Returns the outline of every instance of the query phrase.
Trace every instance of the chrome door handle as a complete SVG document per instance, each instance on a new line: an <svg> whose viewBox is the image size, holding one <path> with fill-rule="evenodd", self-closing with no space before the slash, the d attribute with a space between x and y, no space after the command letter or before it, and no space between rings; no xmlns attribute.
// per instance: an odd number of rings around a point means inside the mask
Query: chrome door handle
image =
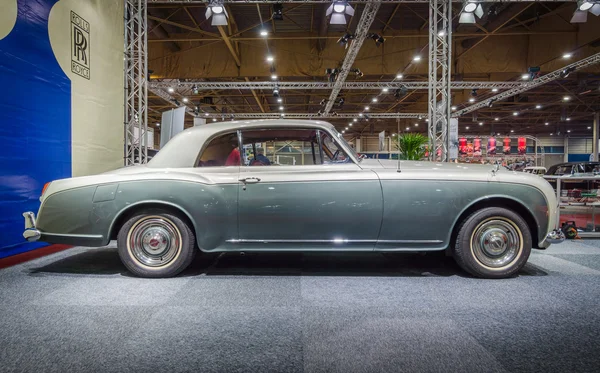
<svg viewBox="0 0 600 373"><path fill-rule="evenodd" d="M245 184L252 184L257 183L261 181L261 179L256 177L250 177L248 178L243 178L239 179L239 181L244 183Z"/></svg>

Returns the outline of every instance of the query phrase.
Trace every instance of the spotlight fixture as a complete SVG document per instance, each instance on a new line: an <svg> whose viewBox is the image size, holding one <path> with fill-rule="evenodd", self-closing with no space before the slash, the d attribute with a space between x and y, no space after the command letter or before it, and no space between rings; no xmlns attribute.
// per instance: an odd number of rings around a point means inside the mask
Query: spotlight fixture
<svg viewBox="0 0 600 373"><path fill-rule="evenodd" d="M530 76L530 74L523 74L522 77L523 80L529 80Z"/></svg>
<svg viewBox="0 0 600 373"><path fill-rule="evenodd" d="M498 88L492 88L492 90L491 91L495 93L498 92Z"/></svg>
<svg viewBox="0 0 600 373"><path fill-rule="evenodd" d="M209 113L206 113L203 115L208 116L209 116Z"/></svg>
<svg viewBox="0 0 600 373"><path fill-rule="evenodd" d="M467 100L471 103L473 103L475 100L475 98L472 97Z"/></svg>
<svg viewBox="0 0 600 373"><path fill-rule="evenodd" d="M272 62L274 61L274 57L272 55L268 55L266 58L267 62Z"/></svg>
<svg viewBox="0 0 600 373"><path fill-rule="evenodd" d="M464 24L472 24L476 23L476 17L481 19L484 13L482 6L475 0L465 0L462 11L459 18L459 23Z"/></svg>
<svg viewBox="0 0 600 373"><path fill-rule="evenodd" d="M476 97L478 94L477 89L472 89L471 94L471 96Z"/></svg>
<svg viewBox="0 0 600 373"><path fill-rule="evenodd" d="M277 87L276 86L273 90L273 97L278 98L280 97L279 88Z"/></svg>
<svg viewBox="0 0 600 373"><path fill-rule="evenodd" d="M159 127L160 127L161 123L156 123L156 126ZM589 126L588 129L590 128Z"/></svg>
<svg viewBox="0 0 600 373"><path fill-rule="evenodd" d="M277 98L277 102L280 103L283 101L282 98Z"/></svg>
<svg viewBox="0 0 600 373"><path fill-rule="evenodd" d="M279 3L277 3L273 5L273 10L272 19L276 21L282 21L283 19L283 4Z"/></svg>
<svg viewBox="0 0 600 373"><path fill-rule="evenodd" d="M497 99L490 99L488 103L488 107L491 107L489 108L493 107L493 105L496 100Z"/></svg>
<svg viewBox="0 0 600 373"><path fill-rule="evenodd" d="M413 61L416 62L422 61L421 60L421 56L419 55L417 55L413 57Z"/></svg>
<svg viewBox="0 0 600 373"><path fill-rule="evenodd" d="M359 117L363 117L363 113L359 113Z"/></svg>
<svg viewBox="0 0 600 373"><path fill-rule="evenodd" d="M495 121L499 121L499 118L497 117L494 118Z"/></svg>
<svg viewBox="0 0 600 373"><path fill-rule="evenodd" d="M211 0L208 5L205 14L207 20L212 17L211 26L224 26L228 24L228 20L229 16L223 4L222 0Z"/></svg>
<svg viewBox="0 0 600 373"><path fill-rule="evenodd" d="M356 68L349 70L355 74L357 78L361 78L365 75L364 74L360 69Z"/></svg>
<svg viewBox="0 0 600 373"><path fill-rule="evenodd" d="M378 103L378 99L376 97L372 99L372 102L376 103L377 101Z"/></svg>
<svg viewBox="0 0 600 373"><path fill-rule="evenodd" d="M179 107L180 106L180 102L176 99L174 99L174 104Z"/></svg>
<svg viewBox="0 0 600 373"><path fill-rule="evenodd" d="M335 1L326 9L326 16L331 16L330 20L330 24L345 24L347 23L346 19L346 15L351 16L355 14L354 10L348 3L348 1Z"/></svg>
<svg viewBox="0 0 600 373"><path fill-rule="evenodd" d="M284 110L284 107L283 106L279 106L279 110L282 111Z"/></svg>
<svg viewBox="0 0 600 373"><path fill-rule="evenodd" d="M456 111L457 109L457 107L456 106L452 106L451 109L452 111Z"/></svg>
<svg viewBox="0 0 600 373"><path fill-rule="evenodd" d="M577 0L577 7L573 14L573 16L570 22L573 23L584 23L587 21L587 17L588 11L596 16L600 15L600 2L596 1L588 0Z"/></svg>
<svg viewBox="0 0 600 373"><path fill-rule="evenodd" d="M197 117L199 114L199 108L200 107L196 106L194 108L194 113Z"/></svg>
<svg viewBox="0 0 600 373"><path fill-rule="evenodd" d="M356 122L359 120L356 118L354 118L353 121Z"/></svg>
<svg viewBox="0 0 600 373"><path fill-rule="evenodd" d="M407 95L408 89L404 85L399 88L395 90L394 97L397 99L399 99Z"/></svg>
<svg viewBox="0 0 600 373"><path fill-rule="evenodd" d="M187 97L183 97L182 101L185 103L187 103L189 101Z"/></svg>
<svg viewBox="0 0 600 373"><path fill-rule="evenodd" d="M370 110L370 107L369 106L365 106L365 110L368 111Z"/></svg>
<svg viewBox="0 0 600 373"><path fill-rule="evenodd" d="M479 122L479 126L483 126L484 123L483 122Z"/></svg>
<svg viewBox="0 0 600 373"><path fill-rule="evenodd" d="M218 120L215 118L213 118L212 121L215 122Z"/></svg>
<svg viewBox="0 0 600 373"><path fill-rule="evenodd" d="M517 112L513 112L512 116L513 114L513 116L517 116L520 114Z"/></svg>
<svg viewBox="0 0 600 373"><path fill-rule="evenodd" d="M469 130L470 127L468 126L464 127L467 129L465 130Z"/></svg>
<svg viewBox="0 0 600 373"><path fill-rule="evenodd" d="M320 104L321 106L325 106L328 100L326 99L322 99L320 102Z"/></svg>
<svg viewBox="0 0 600 373"><path fill-rule="evenodd" d="M346 33L344 35L337 40L337 43L346 48L348 47L348 42L351 40L355 39L355 35L354 34Z"/></svg>
<svg viewBox="0 0 600 373"><path fill-rule="evenodd" d="M397 74L396 77L396 79L402 79L403 78L403 74Z"/></svg>
<svg viewBox="0 0 600 373"><path fill-rule="evenodd" d="M351 122L347 125L352 126L353 126L353 122Z"/></svg>
<svg viewBox="0 0 600 373"><path fill-rule="evenodd" d="M167 89L169 93L173 93L175 91L173 87L170 87Z"/></svg>
<svg viewBox="0 0 600 373"><path fill-rule="evenodd" d="M564 59L568 59L572 57L572 54L570 53L567 53L563 54L562 58Z"/></svg>
<svg viewBox="0 0 600 373"><path fill-rule="evenodd" d="M267 37L268 35L268 31L267 31L263 29L262 31L261 29L260 35L264 37Z"/></svg>
<svg viewBox="0 0 600 373"><path fill-rule="evenodd" d="M338 102L338 106L341 108L342 108L345 102L345 99L344 98L340 98Z"/></svg>
<svg viewBox="0 0 600 373"><path fill-rule="evenodd" d="M535 106L536 109L541 109L542 107L542 106L538 104L538 105Z"/></svg>
<svg viewBox="0 0 600 373"><path fill-rule="evenodd" d="M564 96L563 99L563 101L569 101L570 99L570 97L568 96Z"/></svg>
<svg viewBox="0 0 600 373"><path fill-rule="evenodd" d="M570 121L571 119L572 118L568 117L567 116L566 121Z"/></svg>
<svg viewBox="0 0 600 373"><path fill-rule="evenodd" d="M563 78L567 78L570 74L572 72L576 69L574 68L576 67L572 66L562 70L560 74L560 77Z"/></svg>
<svg viewBox="0 0 600 373"><path fill-rule="evenodd" d="M199 89L197 85L193 85L192 88L192 93L194 94L198 94L199 90Z"/></svg>
<svg viewBox="0 0 600 373"><path fill-rule="evenodd" d="M548 126L549 124L549 122L545 122L545 125Z"/></svg>
<svg viewBox="0 0 600 373"><path fill-rule="evenodd" d="M274 74L272 75L271 76L272 81L273 80L277 80L278 76Z"/></svg>
<svg viewBox="0 0 600 373"><path fill-rule="evenodd" d="M383 88L382 91L384 93L386 93L390 90L387 88Z"/></svg>
<svg viewBox="0 0 600 373"><path fill-rule="evenodd" d="M367 38L370 38L374 40L376 47L378 47L385 42L385 39L380 35L376 33L372 33L367 35Z"/></svg>
<svg viewBox="0 0 600 373"><path fill-rule="evenodd" d="M339 71L337 68L327 68L325 71L327 77L329 82L335 82L337 78Z"/></svg>
<svg viewBox="0 0 600 373"><path fill-rule="evenodd" d="M529 75L526 79L525 77L525 73L523 76L524 80L533 80L538 77L541 70L539 66L528 67L528 75Z"/></svg>

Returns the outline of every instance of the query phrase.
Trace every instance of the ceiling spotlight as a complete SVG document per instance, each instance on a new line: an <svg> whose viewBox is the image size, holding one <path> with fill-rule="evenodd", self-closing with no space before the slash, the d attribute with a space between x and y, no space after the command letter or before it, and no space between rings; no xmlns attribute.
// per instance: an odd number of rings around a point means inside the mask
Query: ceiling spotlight
<svg viewBox="0 0 600 373"><path fill-rule="evenodd" d="M156 123L156 126L159 127L160 127L161 123ZM590 128L589 126L588 129Z"/></svg>
<svg viewBox="0 0 600 373"><path fill-rule="evenodd" d="M284 117L285 115L285 113L281 113L281 117Z"/></svg>
<svg viewBox="0 0 600 373"><path fill-rule="evenodd" d="M363 115L363 113L359 113L359 116L362 117Z"/></svg>
<svg viewBox="0 0 600 373"><path fill-rule="evenodd" d="M266 59L268 62L272 62L274 61L274 57L270 55L269 54L266 58Z"/></svg>
<svg viewBox="0 0 600 373"><path fill-rule="evenodd" d="M416 126L414 127L418 127L419 124L417 123L413 124Z"/></svg>
<svg viewBox="0 0 600 373"><path fill-rule="evenodd" d="M369 106L365 106L365 110L367 111L371 109L370 108Z"/></svg>
<svg viewBox="0 0 600 373"><path fill-rule="evenodd" d="M283 19L283 4L279 3L277 3L273 5L273 10L272 19L276 21L282 21Z"/></svg>
<svg viewBox="0 0 600 373"><path fill-rule="evenodd" d="M488 103L488 107L491 107L489 108L493 107L493 105L496 100L497 99L490 99L490 101Z"/></svg>
<svg viewBox="0 0 600 373"><path fill-rule="evenodd" d="M265 37L268 36L268 32L265 30L261 30L260 35Z"/></svg>
<svg viewBox="0 0 600 373"><path fill-rule="evenodd" d="M383 87L382 92L386 93L390 90L388 88L384 88Z"/></svg>
<svg viewBox="0 0 600 373"><path fill-rule="evenodd" d="M467 2L464 7L464 11L466 12L470 12L471 13L475 11L477 7L478 4L474 2Z"/></svg>
<svg viewBox="0 0 600 373"><path fill-rule="evenodd" d="M464 24L472 24L476 23L476 18L482 18L484 12L482 6L474 0L465 0L462 12L460 14L459 23Z"/></svg>
<svg viewBox="0 0 600 373"><path fill-rule="evenodd" d="M521 78L524 80L529 80L530 76L530 74L522 74Z"/></svg>
<svg viewBox="0 0 600 373"><path fill-rule="evenodd" d="M353 126L353 123L351 122L347 125L352 126Z"/></svg>
<svg viewBox="0 0 600 373"><path fill-rule="evenodd" d="M280 103L282 102L282 98L277 98L277 102Z"/></svg>
<svg viewBox="0 0 600 373"><path fill-rule="evenodd" d="M514 133L514 130L512 129L509 131L512 133Z"/></svg>
<svg viewBox="0 0 600 373"><path fill-rule="evenodd" d="M346 24L346 15L350 16L354 16L354 9L349 5L347 1L335 1L326 9L326 17L331 15L330 24Z"/></svg>
<svg viewBox="0 0 600 373"><path fill-rule="evenodd" d="M341 97L338 102L338 106L341 108L342 108L345 102L345 99L342 97Z"/></svg>
<svg viewBox="0 0 600 373"><path fill-rule="evenodd" d="M375 103L379 101L378 100L377 98L373 98L372 101L373 102Z"/></svg>
<svg viewBox="0 0 600 373"><path fill-rule="evenodd" d="M409 131L410 129L410 127L406 127L406 131Z"/></svg>
<svg viewBox="0 0 600 373"><path fill-rule="evenodd" d="M422 61L421 60L421 56L417 55L418 56L413 57L413 61L416 62Z"/></svg>
<svg viewBox="0 0 600 373"><path fill-rule="evenodd" d="M399 88L395 90L394 97L397 99L401 98L407 95L408 90L404 85Z"/></svg>
<svg viewBox="0 0 600 373"><path fill-rule="evenodd" d="M170 87L167 89L169 93L173 93L174 92L174 88Z"/></svg>
<svg viewBox="0 0 600 373"><path fill-rule="evenodd" d="M554 133L550 133L550 136L554 135L552 134Z"/></svg>
<svg viewBox="0 0 600 373"><path fill-rule="evenodd" d="M397 74L396 77L396 79L402 79L403 78L403 74Z"/></svg>
<svg viewBox="0 0 600 373"><path fill-rule="evenodd" d="M272 76L271 74L271 79L274 80L275 80L279 77L277 75L273 74Z"/></svg>
<svg viewBox="0 0 600 373"><path fill-rule="evenodd" d="M205 14L207 20L212 17L211 26L224 26L228 24L227 20L229 16L223 4L222 0L211 0L207 8Z"/></svg>
<svg viewBox="0 0 600 373"><path fill-rule="evenodd" d="M192 93L194 94L198 94L199 90L199 89L197 85L193 85L192 88Z"/></svg>
<svg viewBox="0 0 600 373"><path fill-rule="evenodd" d="M357 78L361 78L365 75L364 74L360 69L356 68L349 70L354 73L357 77Z"/></svg>
<svg viewBox="0 0 600 373"><path fill-rule="evenodd" d="M342 130L342 134L346 133L345 132L345 130Z"/></svg>
<svg viewBox="0 0 600 373"><path fill-rule="evenodd" d="M564 96L563 99L563 101L569 101L570 99L570 97L568 96Z"/></svg>
<svg viewBox="0 0 600 373"><path fill-rule="evenodd" d="M279 110L284 110L284 108L285 107L281 106L280 105Z"/></svg>
<svg viewBox="0 0 600 373"><path fill-rule="evenodd" d="M538 105L535 106L536 109L541 109L542 107L542 106L538 104Z"/></svg>
<svg viewBox="0 0 600 373"><path fill-rule="evenodd" d="M564 59L568 59L572 57L572 54L570 53L567 53L563 54L562 58Z"/></svg>
<svg viewBox="0 0 600 373"><path fill-rule="evenodd" d="M336 42L342 46L345 46L347 49L348 43L349 41L354 39L355 37L355 35L354 34L346 33L336 41Z"/></svg>
<svg viewBox="0 0 600 373"><path fill-rule="evenodd" d="M476 97L478 94L477 89L472 89L471 94L471 96Z"/></svg>
<svg viewBox="0 0 600 373"><path fill-rule="evenodd" d="M484 123L483 122L479 122L479 124L481 127Z"/></svg>
<svg viewBox="0 0 600 373"><path fill-rule="evenodd" d="M572 66L561 71L560 76L561 78L565 78L569 76L571 72L572 72L576 69L574 68L576 67Z"/></svg>
<svg viewBox="0 0 600 373"><path fill-rule="evenodd" d="M355 118L354 117L353 121L356 122L359 120Z"/></svg>
<svg viewBox="0 0 600 373"><path fill-rule="evenodd" d="M278 98L280 97L279 91L278 87L275 87L273 90L273 97Z"/></svg>
<svg viewBox="0 0 600 373"><path fill-rule="evenodd" d="M590 127L589 125L587 128L588 130L592 128Z"/></svg>
<svg viewBox="0 0 600 373"><path fill-rule="evenodd" d="M185 103L187 103L189 101L187 97L183 97L182 101Z"/></svg>
<svg viewBox="0 0 600 373"><path fill-rule="evenodd" d="M497 117L494 118L495 121L499 121L499 118Z"/></svg>
<svg viewBox="0 0 600 373"><path fill-rule="evenodd" d="M371 38L372 39L375 41L376 47L378 47L385 42L385 38L384 38L380 35L376 33L372 33L367 35L367 38Z"/></svg>
<svg viewBox="0 0 600 373"><path fill-rule="evenodd" d="M205 116L209 116L209 113L205 113Z"/></svg>
<svg viewBox="0 0 600 373"><path fill-rule="evenodd" d="M457 109L457 107L456 106L452 106L451 109L452 111L456 111Z"/></svg>
<svg viewBox="0 0 600 373"><path fill-rule="evenodd" d="M570 121L571 119L572 118L568 117L567 116L566 121Z"/></svg>
<svg viewBox="0 0 600 373"><path fill-rule="evenodd" d="M498 88L493 88L491 91L495 93L498 92Z"/></svg>
<svg viewBox="0 0 600 373"><path fill-rule="evenodd" d="M512 116L513 114L513 116L517 116L520 114L517 112L513 112Z"/></svg>
<svg viewBox="0 0 600 373"><path fill-rule="evenodd" d="M469 130L470 127L468 126L464 127L467 129L465 130Z"/></svg>
<svg viewBox="0 0 600 373"><path fill-rule="evenodd" d="M345 127L344 131L345 129L347 132L348 128L349 127Z"/></svg>
<svg viewBox="0 0 600 373"><path fill-rule="evenodd" d="M545 122L545 125L548 126L549 124L549 122Z"/></svg>
<svg viewBox="0 0 600 373"><path fill-rule="evenodd" d="M567 130L567 133L570 133L571 131L572 130Z"/></svg>
<svg viewBox="0 0 600 373"><path fill-rule="evenodd" d="M213 118L212 121L215 122L218 120L215 118Z"/></svg>
<svg viewBox="0 0 600 373"><path fill-rule="evenodd" d="M438 32L438 36L440 37L444 37L445 36L445 32L446 31L442 30Z"/></svg>
<svg viewBox="0 0 600 373"><path fill-rule="evenodd" d="M475 101L475 98L471 97L471 99L470 97L468 101L472 103L473 102Z"/></svg>
<svg viewBox="0 0 600 373"><path fill-rule="evenodd" d="M577 1L577 9L580 11L587 11L591 9L594 5L594 4L592 1L588 0L581 0Z"/></svg>

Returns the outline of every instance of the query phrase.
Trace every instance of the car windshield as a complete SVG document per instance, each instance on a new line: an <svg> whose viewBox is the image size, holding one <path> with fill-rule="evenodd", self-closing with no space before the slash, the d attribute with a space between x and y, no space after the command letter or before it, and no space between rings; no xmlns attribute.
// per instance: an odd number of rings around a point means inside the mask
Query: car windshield
<svg viewBox="0 0 600 373"><path fill-rule="evenodd" d="M352 156L360 162L362 161L362 157L361 159L358 154L355 150L343 137L336 129L332 128L331 131L340 143L341 143L346 146L345 147L352 155Z"/></svg>

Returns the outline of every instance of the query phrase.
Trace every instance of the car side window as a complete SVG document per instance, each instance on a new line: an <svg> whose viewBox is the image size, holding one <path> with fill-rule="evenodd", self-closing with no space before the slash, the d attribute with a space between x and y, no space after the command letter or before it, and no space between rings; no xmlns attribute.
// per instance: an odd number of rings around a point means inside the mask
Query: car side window
<svg viewBox="0 0 600 373"><path fill-rule="evenodd" d="M241 154L239 150L239 146L237 132L220 135L213 138L203 149L198 162L197 167L208 167L231 166L240 166Z"/></svg>
<svg viewBox="0 0 600 373"><path fill-rule="evenodd" d="M269 128L269 129L246 130L242 132L242 164L246 166L315 165L322 164L322 153L319 144L319 140L317 136L318 131L314 129Z"/></svg>
<svg viewBox="0 0 600 373"><path fill-rule="evenodd" d="M346 163L351 162L351 160L341 146L325 131L321 131L321 141L324 153L324 164L335 164Z"/></svg>

